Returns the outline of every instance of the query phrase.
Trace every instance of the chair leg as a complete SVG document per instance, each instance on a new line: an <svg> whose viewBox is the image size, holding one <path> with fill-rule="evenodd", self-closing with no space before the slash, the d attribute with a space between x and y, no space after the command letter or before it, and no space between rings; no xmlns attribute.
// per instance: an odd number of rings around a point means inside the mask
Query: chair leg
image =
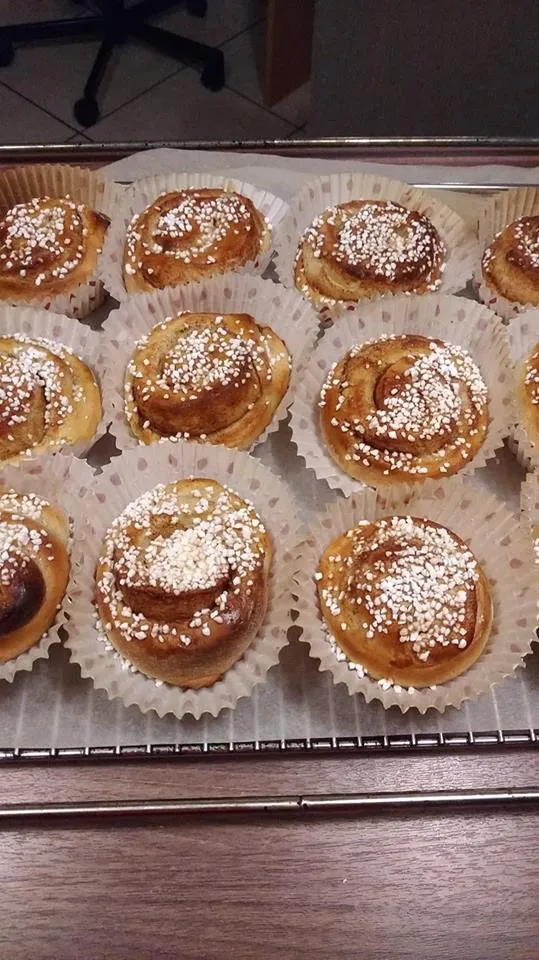
<svg viewBox="0 0 539 960"><path fill-rule="evenodd" d="M99 109L96 98L98 90L115 45L114 39L106 38L101 44L86 84L84 90L83 97L75 103L74 114L78 123L85 127L89 127L96 123L99 118Z"/></svg>
<svg viewBox="0 0 539 960"><path fill-rule="evenodd" d="M218 90L223 87L225 78L223 53L219 49L172 33L149 24L132 24L130 28L131 34L148 43L164 53L183 63L191 61L201 61L204 65L201 80L204 85L213 90Z"/></svg>

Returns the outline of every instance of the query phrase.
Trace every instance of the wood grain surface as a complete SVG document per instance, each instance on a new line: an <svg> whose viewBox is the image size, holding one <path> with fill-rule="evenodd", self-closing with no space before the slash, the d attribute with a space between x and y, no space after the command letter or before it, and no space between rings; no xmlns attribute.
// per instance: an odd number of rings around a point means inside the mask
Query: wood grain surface
<svg viewBox="0 0 539 960"><path fill-rule="evenodd" d="M537 912L537 820L530 814L500 813L486 815L358 821L254 822L239 827L234 823L189 821L173 826L127 826L115 830L93 827L3 831L1 839L0 876L3 904L2 955L11 960L72 960L76 958L106 958L112 960L226 960L296 960L300 958L436 960L536 960L539 935Z"/></svg>
<svg viewBox="0 0 539 960"><path fill-rule="evenodd" d="M320 817L269 819L182 818L154 820L38 822L2 829L0 841L0 886L4 920L0 928L0 957L10 960L177 960L283 960L344 958L352 960L537 960L539 940L537 905L539 845L536 809L500 809L414 815L385 815L356 818ZM441 755L345 757L108 764L89 766L4 766L0 786L1 802L248 795L518 786L538 784L539 751L519 750Z"/></svg>

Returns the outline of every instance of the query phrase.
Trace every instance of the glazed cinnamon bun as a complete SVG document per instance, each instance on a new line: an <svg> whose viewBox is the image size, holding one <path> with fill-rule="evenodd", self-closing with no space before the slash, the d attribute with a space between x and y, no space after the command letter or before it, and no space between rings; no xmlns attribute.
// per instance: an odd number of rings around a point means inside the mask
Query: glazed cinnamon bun
<svg viewBox="0 0 539 960"><path fill-rule="evenodd" d="M402 481L411 482L456 474L476 456L486 438L489 422L488 391L480 371L468 353L462 347L417 335L395 335L374 340L355 346L331 370L322 388L319 401L321 434L328 452L343 471L355 479L374 486Z"/></svg>
<svg viewBox="0 0 539 960"><path fill-rule="evenodd" d="M265 615L272 555L271 539L252 505L214 480L196 478L159 485L128 505L106 533L96 571L96 604L106 635L116 650L137 669L151 677L175 685L192 688L210 686L242 656L256 636Z"/></svg>
<svg viewBox="0 0 539 960"><path fill-rule="evenodd" d="M291 362L286 346L270 327L261 327L248 314L220 314L183 313L156 325L147 336L138 341L125 374L125 411L132 433L145 444L170 436L204 440L232 447L248 448L269 424L289 385Z"/></svg>
<svg viewBox="0 0 539 960"><path fill-rule="evenodd" d="M447 258L445 246L437 230L426 216L392 201L355 200L329 208L316 218L303 234L297 250L294 273L296 287L317 305L339 301L355 301L383 294L424 293L438 289Z"/></svg>
<svg viewBox="0 0 539 960"><path fill-rule="evenodd" d="M39 454L48 448L91 441L102 417L101 395L94 374L82 360L64 346L46 339L18 335L0 337L0 461L8 461L21 455Z"/></svg>
<svg viewBox="0 0 539 960"><path fill-rule="evenodd" d="M183 284L242 268L253 262L271 247L271 229L269 223L249 198L238 193L217 188L197 188L164 193L144 210L133 217L128 227L124 256L124 282L127 293L136 293Z"/></svg>
<svg viewBox="0 0 539 960"><path fill-rule="evenodd" d="M70 565L68 548L69 534L69 520L62 511L34 495L16 493L12 491L0 491L0 663L4 663L26 651L40 640L52 624L65 593L69 577Z"/></svg>
<svg viewBox="0 0 539 960"><path fill-rule="evenodd" d="M521 217L503 229L485 251L482 260L482 274L485 285L491 292L512 302L524 305L539 305L539 215Z"/></svg>
<svg viewBox="0 0 539 960"><path fill-rule="evenodd" d="M524 429L528 439L535 447L539 447L539 341L532 348L517 368L516 381L517 412L520 426Z"/></svg>
<svg viewBox="0 0 539 960"><path fill-rule="evenodd" d="M487 579L479 563L465 542L449 529L433 521L409 516L391 516L372 522L366 521L343 533L330 544L321 558L316 578L321 611L337 652L342 654L373 678L409 687L418 688L444 683L463 673L479 658L488 640L492 623L492 603Z"/></svg>
<svg viewBox="0 0 539 960"><path fill-rule="evenodd" d="M110 221L106 216L91 209L83 203L77 203L68 198L43 197L17 204L4 212L0 220L0 299L11 302L45 300L61 295L71 295L82 285L94 281L98 256L102 249Z"/></svg>

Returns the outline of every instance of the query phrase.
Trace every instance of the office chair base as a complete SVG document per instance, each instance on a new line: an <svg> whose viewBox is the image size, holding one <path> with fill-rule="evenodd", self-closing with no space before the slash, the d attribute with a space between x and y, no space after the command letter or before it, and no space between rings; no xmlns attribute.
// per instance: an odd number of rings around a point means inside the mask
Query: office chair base
<svg viewBox="0 0 539 960"><path fill-rule="evenodd" d="M146 22L148 17L173 5L176 0L140 0L128 9L125 5L125 0L115 0L115 5L108 6L103 0L97 0L98 8L104 12L100 15L68 20L9 25L0 29L0 67L8 67L14 59L13 43L76 37L99 38L101 43L81 98L74 104L74 115L77 122L85 128L95 124L100 117L97 95L112 53L116 46L125 43L130 36L142 41L168 56L182 63L202 63L201 83L209 90L218 91L223 87L225 79L224 58L222 51L215 47L174 34ZM187 10L192 16L203 17L207 10L207 0L187 0Z"/></svg>
<svg viewBox="0 0 539 960"><path fill-rule="evenodd" d="M97 101L93 98L84 97L75 102L74 108L74 116L77 122L84 127L89 127L94 125L100 117L100 113Z"/></svg>

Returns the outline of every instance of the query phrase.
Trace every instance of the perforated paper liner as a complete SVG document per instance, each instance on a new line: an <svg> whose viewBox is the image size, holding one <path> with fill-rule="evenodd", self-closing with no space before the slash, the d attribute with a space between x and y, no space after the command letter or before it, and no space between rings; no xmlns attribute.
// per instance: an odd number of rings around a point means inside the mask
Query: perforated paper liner
<svg viewBox="0 0 539 960"><path fill-rule="evenodd" d="M167 175L160 175L137 181L133 185L127 192L122 207L118 212L108 232L100 268L100 275L107 289L116 300L122 301L128 297L123 280L123 259L127 227L132 217L143 210L164 192L193 188L214 187L237 192L250 198L260 212L264 214L271 228L271 242L268 249L260 254L255 261L236 272L244 272L262 274L270 261L281 225L289 210L288 204L280 198L247 182L210 174L185 173L181 174L172 173Z"/></svg>
<svg viewBox="0 0 539 960"><path fill-rule="evenodd" d="M92 475L90 469L86 464L58 454L46 454L24 470L0 465L0 491L11 490L21 494L33 494L63 509L70 518L72 523L77 525L79 504L71 500L69 493L74 473L79 484ZM69 621L69 612L71 592L73 583L73 567L62 605L57 614L55 621L39 642L23 653L0 666L0 678L12 682L18 671L30 671L36 660L47 658L52 645L62 641L61 628L66 627Z"/></svg>
<svg viewBox="0 0 539 960"><path fill-rule="evenodd" d="M105 335L109 348L109 360L104 377L104 390L107 401L107 419L113 420L111 430L121 450L139 446L139 441L132 435L124 411L124 375L136 342L160 322L181 312L250 313L260 325L271 327L284 341L292 358L292 367L289 387L267 428L254 440L251 446L261 444L268 434L278 429L280 422L286 417L305 364L313 347L318 328L317 317L311 307L294 290L287 290L272 281L253 276L228 274L197 283L139 295L131 298L110 314L105 324Z"/></svg>
<svg viewBox="0 0 539 960"><path fill-rule="evenodd" d="M514 367L512 385L515 392L517 379L521 366L530 352L539 344L539 309L531 309L512 318L508 326L508 338ZM518 404L514 404L514 415L511 424L509 445L521 465L527 470L536 470L539 466L539 450L529 437L524 425L520 422Z"/></svg>
<svg viewBox="0 0 539 960"><path fill-rule="evenodd" d="M276 266L280 280L287 287L294 286L294 265L300 239L313 220L330 207L352 200L369 199L393 201L427 216L437 229L446 247L447 258L439 292L454 293L461 291L471 277L478 256L475 226L462 218L427 192L400 182L371 174L343 173L320 177L305 185L292 201L290 214L283 223L279 232L276 253ZM355 303L328 300L318 311L326 318L337 319L346 310L355 307Z"/></svg>
<svg viewBox="0 0 539 960"><path fill-rule="evenodd" d="M488 387L490 422L486 439L475 458L464 466L460 475L470 474L485 464L503 444L503 439L509 432L513 417L512 392L512 368L506 331L492 312L483 306L463 298L444 295L386 297L360 306L341 318L338 324L327 331L315 350L301 379L291 410L292 439L307 466L332 487L350 495L361 489L363 484L343 472L327 451L320 432L318 400L321 388L333 364L341 360L348 350L356 344L383 336L415 334L441 339L464 347L476 362ZM415 483L422 484L421 477L417 475ZM373 474L373 486L377 479Z"/></svg>
<svg viewBox="0 0 539 960"><path fill-rule="evenodd" d="M38 164L11 168L0 173L0 210L6 210L17 203L26 202L37 197L70 197L73 201L84 203L95 211L103 213L112 220L124 191L122 187L104 178L100 172L63 164ZM101 268L102 253L98 258L96 276L68 293L50 297L46 295L28 298L27 304L73 318L83 319L96 309L105 299L104 286L98 278Z"/></svg>
<svg viewBox="0 0 539 960"><path fill-rule="evenodd" d="M99 334L92 331L88 326L76 323L71 318L59 315L47 310L27 307L14 307L0 303L0 336L10 336L21 334L29 337L44 338L66 347L84 361L95 375L101 390L103 407L104 403L102 379L105 365L106 344ZM63 449L78 457L83 457L106 431L107 420L104 412L93 438L71 445L67 444L51 447L51 451ZM31 449L10 461L11 466L37 460L43 457L42 453L34 453Z"/></svg>
<svg viewBox="0 0 539 960"><path fill-rule="evenodd" d="M481 267L482 258L485 251L495 238L504 228L523 216L539 214L539 187L523 187L497 193L488 200L480 212L478 220L478 233L479 239L478 260L474 267L474 281L480 300L486 304L501 317L507 320L522 312L533 309L533 305L512 302L491 289L484 280Z"/></svg>
<svg viewBox="0 0 539 960"><path fill-rule="evenodd" d="M523 513L524 522L533 542L535 559L536 565L539 564L539 473L535 472L528 475L521 488L521 509ZM536 593L539 604L539 572L536 576Z"/></svg>
<svg viewBox="0 0 539 960"><path fill-rule="evenodd" d="M513 673L530 651L537 624L537 589L531 542L527 528L495 497L465 481L453 478L443 483L429 480L420 490L393 490L380 495L368 489L348 499L338 498L310 526L308 540L302 546L302 570L298 577L298 622L303 630L302 640L309 644L311 656L320 659L320 671L329 671L335 683L344 683L350 694L362 694L367 702L378 699L386 709L396 705L404 713L413 707L423 714L430 708L443 712L450 706L460 707L464 701L474 699ZM446 526L467 542L489 580L494 609L492 632L483 654L464 674L434 688L408 690L360 676L346 657L339 661L330 645L319 608L314 577L320 557L327 546L336 536L365 519L371 520L393 514L402 514L428 518Z"/></svg>
<svg viewBox="0 0 539 960"><path fill-rule="evenodd" d="M207 712L215 716L223 709L234 707L239 699L249 695L255 685L263 681L268 670L278 662L280 649L287 643L294 577L297 570L297 546L302 537L293 497L289 488L266 467L245 453L215 446L184 443L161 443L148 450L139 448L125 453L95 478L89 488L76 491L85 505L87 522L74 546L75 583L68 645L71 651L71 659L78 663L83 677L91 677L96 687L105 690L110 698L119 697L126 706L136 703L143 712L154 710L161 717L170 712L179 718L189 713L198 718ZM133 672L121 657L107 649L97 630L93 600L95 568L104 535L114 518L120 514L128 503L157 484L171 482L187 476L202 476L218 480L252 502L262 518L272 538L274 551L266 617L257 637L242 658L213 687L191 690L157 683L141 673Z"/></svg>

